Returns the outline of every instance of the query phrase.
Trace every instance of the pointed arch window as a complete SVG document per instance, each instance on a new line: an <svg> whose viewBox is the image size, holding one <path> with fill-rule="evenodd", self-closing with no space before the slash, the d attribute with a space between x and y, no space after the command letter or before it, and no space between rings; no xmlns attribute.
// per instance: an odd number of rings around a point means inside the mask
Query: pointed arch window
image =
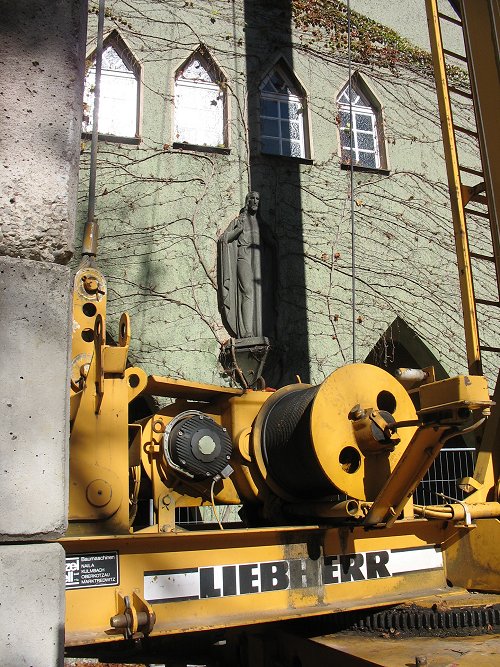
<svg viewBox="0 0 500 667"><path fill-rule="evenodd" d="M352 162L355 166L375 169L386 168L386 159L381 112L381 108L362 81L359 76L351 78L350 96L349 100L349 83L344 87L337 99L339 110L339 122L341 153L342 163L348 165Z"/></svg>
<svg viewBox="0 0 500 667"><path fill-rule="evenodd" d="M224 147L228 145L227 128L227 115L226 84L224 76L205 49L198 49L177 71L175 81L175 118L174 141L178 143L186 143L197 146Z"/></svg>
<svg viewBox="0 0 500 667"><path fill-rule="evenodd" d="M139 136L140 82L140 66L116 30L105 39L103 47L98 127L100 135L107 135L120 138L135 138ZM85 77L84 98L84 108L82 128L84 132L91 133L93 124L94 99L96 70L94 53L91 57L92 64Z"/></svg>
<svg viewBox="0 0 500 667"><path fill-rule="evenodd" d="M260 99L261 149L263 153L292 157L303 158L308 157L308 148L305 127L305 114L306 110L305 95L298 84L287 70L283 64L278 64L265 78L260 87Z"/></svg>

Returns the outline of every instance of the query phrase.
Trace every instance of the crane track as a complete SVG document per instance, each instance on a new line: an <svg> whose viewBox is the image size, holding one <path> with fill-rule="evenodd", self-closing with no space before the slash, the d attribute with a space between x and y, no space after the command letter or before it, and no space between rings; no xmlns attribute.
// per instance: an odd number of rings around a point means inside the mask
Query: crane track
<svg viewBox="0 0 500 667"><path fill-rule="evenodd" d="M428 634L436 635L462 635L492 633L500 631L500 604L483 606L473 606L439 609L435 605L431 608L422 608L415 605L398 607L368 613L364 611L356 611L338 615L334 621L336 631L348 631L397 634L424 636Z"/></svg>

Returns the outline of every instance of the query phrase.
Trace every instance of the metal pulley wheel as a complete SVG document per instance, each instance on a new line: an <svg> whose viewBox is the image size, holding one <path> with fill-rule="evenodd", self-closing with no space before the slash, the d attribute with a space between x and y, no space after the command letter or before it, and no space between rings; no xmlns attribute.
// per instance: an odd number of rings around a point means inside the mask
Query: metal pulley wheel
<svg viewBox="0 0 500 667"><path fill-rule="evenodd" d="M319 499L342 494L361 500L373 501L394 469L415 432L416 427L405 427L395 434L387 426L397 421L417 420L416 412L408 393L394 377L377 367L366 364L353 364L338 369L316 388L306 385L292 385L279 390L265 403L256 420L253 432L253 452L263 478L275 493L286 500Z"/></svg>

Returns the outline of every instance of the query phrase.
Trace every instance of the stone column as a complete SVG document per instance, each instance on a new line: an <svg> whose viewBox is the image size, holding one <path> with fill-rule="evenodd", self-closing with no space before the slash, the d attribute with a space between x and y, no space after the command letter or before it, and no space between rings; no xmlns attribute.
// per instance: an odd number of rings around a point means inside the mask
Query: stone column
<svg viewBox="0 0 500 667"><path fill-rule="evenodd" d="M68 365L70 345L70 272L66 265L73 252L80 137L87 0L0 0L0 90L2 129L0 144L0 539L0 664L4 667L51 667L62 663L64 636L64 552L60 545L51 541L61 536L67 527L68 467Z"/></svg>

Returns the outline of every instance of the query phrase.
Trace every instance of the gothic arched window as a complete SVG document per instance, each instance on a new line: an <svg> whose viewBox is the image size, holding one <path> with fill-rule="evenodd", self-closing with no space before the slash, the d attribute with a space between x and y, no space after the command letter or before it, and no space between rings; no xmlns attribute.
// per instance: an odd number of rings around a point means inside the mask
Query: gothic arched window
<svg viewBox="0 0 500 667"><path fill-rule="evenodd" d="M380 105L363 82L359 76L354 75L351 80L350 95L349 101L349 83L344 87L338 97L341 156L342 163L348 165L352 163L356 166L377 169L386 167L385 146Z"/></svg>
<svg viewBox="0 0 500 667"><path fill-rule="evenodd" d="M98 126L99 134L108 135L124 138L134 138L139 136L140 82L140 66L117 31L113 31L105 40L103 46ZM84 109L82 129L87 133L92 132L94 103L95 79L96 73L94 52L90 59L92 64L85 77L84 100Z"/></svg>
<svg viewBox="0 0 500 667"><path fill-rule="evenodd" d="M260 119L261 149L263 153L300 158L308 157L308 147L305 118L306 110L306 97L298 83L283 63L278 63L264 79L260 87Z"/></svg>
<svg viewBox="0 0 500 667"><path fill-rule="evenodd" d="M175 81L175 119L174 142L201 146L222 147L227 146L227 133L226 90L225 79L222 74L205 49L200 48L177 70Z"/></svg>

